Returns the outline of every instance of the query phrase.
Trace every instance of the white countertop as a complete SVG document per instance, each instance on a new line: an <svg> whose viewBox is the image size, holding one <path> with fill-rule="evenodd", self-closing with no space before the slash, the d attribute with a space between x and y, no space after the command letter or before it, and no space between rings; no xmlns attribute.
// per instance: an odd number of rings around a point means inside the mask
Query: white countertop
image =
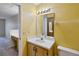
<svg viewBox="0 0 79 59"><path fill-rule="evenodd" d="M13 36L19 38L19 30L11 30L10 32L10 36Z"/></svg>
<svg viewBox="0 0 79 59"><path fill-rule="evenodd" d="M53 45L55 41L54 38L55 37L51 37L43 38L43 40L40 39L40 37L28 37L27 41L34 44L44 48L50 50L50 49Z"/></svg>

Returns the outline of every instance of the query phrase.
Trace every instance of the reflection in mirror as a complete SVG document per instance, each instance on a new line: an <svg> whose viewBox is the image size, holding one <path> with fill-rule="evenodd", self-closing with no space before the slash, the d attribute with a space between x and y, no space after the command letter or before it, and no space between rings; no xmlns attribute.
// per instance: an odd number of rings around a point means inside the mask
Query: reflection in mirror
<svg viewBox="0 0 79 59"><path fill-rule="evenodd" d="M46 36L50 36L54 37L54 20L55 16L54 15L56 14L53 13L51 14L42 15L43 19L42 17L42 24L43 22L42 27L43 27L42 30L42 34Z"/></svg>

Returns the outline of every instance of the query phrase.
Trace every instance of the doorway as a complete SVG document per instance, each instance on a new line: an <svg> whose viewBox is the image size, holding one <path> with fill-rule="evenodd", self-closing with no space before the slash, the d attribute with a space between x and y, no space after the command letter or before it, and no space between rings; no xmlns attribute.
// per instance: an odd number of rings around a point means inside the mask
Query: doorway
<svg viewBox="0 0 79 59"><path fill-rule="evenodd" d="M11 37L14 32L13 33L10 31L16 31L16 35L18 32L18 41L17 39L18 43L18 47L19 47L19 39L20 35L19 37L20 33L19 34L20 30L20 17L19 19L20 15L19 11L20 13L19 8L19 4L5 3L1 4L0 5L0 56L18 56L19 55L19 51L17 52L14 47L15 44L13 42ZM18 49L19 49L20 48L18 48Z"/></svg>
<svg viewBox="0 0 79 59"><path fill-rule="evenodd" d="M54 38L54 17L48 17L47 20L47 36L53 36Z"/></svg>

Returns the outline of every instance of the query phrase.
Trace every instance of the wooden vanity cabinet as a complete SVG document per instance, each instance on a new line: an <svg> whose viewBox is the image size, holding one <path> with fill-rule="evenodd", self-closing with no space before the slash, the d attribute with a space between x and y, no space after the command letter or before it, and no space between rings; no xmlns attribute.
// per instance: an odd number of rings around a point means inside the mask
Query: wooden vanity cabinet
<svg viewBox="0 0 79 59"><path fill-rule="evenodd" d="M17 38L13 36L11 36L12 42L13 40L15 50L18 52L18 38Z"/></svg>
<svg viewBox="0 0 79 59"><path fill-rule="evenodd" d="M39 46L35 45L31 43L28 43L27 46L27 52L28 56L53 56L53 52L52 48L49 50L46 49Z"/></svg>

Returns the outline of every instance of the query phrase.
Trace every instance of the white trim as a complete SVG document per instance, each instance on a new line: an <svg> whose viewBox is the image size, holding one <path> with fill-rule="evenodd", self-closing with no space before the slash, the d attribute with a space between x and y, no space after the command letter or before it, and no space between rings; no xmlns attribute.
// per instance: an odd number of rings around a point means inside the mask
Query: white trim
<svg viewBox="0 0 79 59"><path fill-rule="evenodd" d="M47 35L47 18L45 14L43 17L43 33L46 37Z"/></svg>
<svg viewBox="0 0 79 59"><path fill-rule="evenodd" d="M75 54L79 55L79 51L69 48L61 46L56 47L61 50L67 51Z"/></svg>

